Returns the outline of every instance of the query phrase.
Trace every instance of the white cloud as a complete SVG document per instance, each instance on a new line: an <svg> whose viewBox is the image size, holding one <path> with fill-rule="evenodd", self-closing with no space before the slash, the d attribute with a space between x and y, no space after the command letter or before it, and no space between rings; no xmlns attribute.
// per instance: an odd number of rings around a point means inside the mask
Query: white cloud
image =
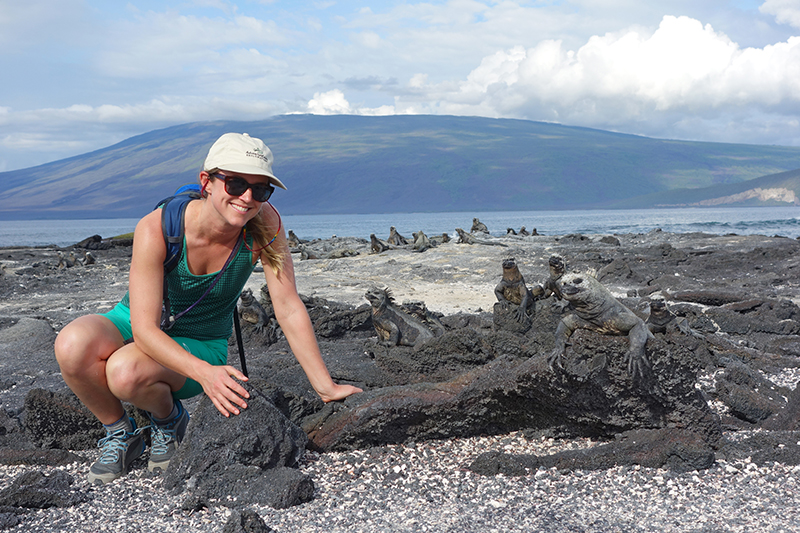
<svg viewBox="0 0 800 533"><path fill-rule="evenodd" d="M724 34L691 18L666 16L655 32L649 33L639 28L592 38L576 51L566 50L560 41L546 40L529 49L519 46L487 56L463 81L424 85L416 76L409 85L417 90L413 96L400 96L396 104L397 110L424 109L428 112L551 120L576 125L601 126L648 133L680 120L682 115L713 119L737 111L744 114L737 119L741 124L761 113L788 111L796 118L800 111L800 37L762 48L741 48Z"/></svg>
<svg viewBox="0 0 800 533"><path fill-rule="evenodd" d="M395 110L394 106L385 105L374 108L359 106L353 108L346 98L342 91L337 89L322 93L315 93L314 98L309 101L307 107L307 112L312 114L323 115L348 114L353 114L374 116L395 114Z"/></svg>
<svg viewBox="0 0 800 533"><path fill-rule="evenodd" d="M344 94L339 89L329 91L325 93L315 93L313 98L308 103L308 112L314 114L322 115L341 114L349 114L351 110L349 102L345 99Z"/></svg>
<svg viewBox="0 0 800 533"><path fill-rule="evenodd" d="M791 25L796 28L800 28L800 1L796 0L767 0L760 6L759 11L766 14L774 15L778 23Z"/></svg>

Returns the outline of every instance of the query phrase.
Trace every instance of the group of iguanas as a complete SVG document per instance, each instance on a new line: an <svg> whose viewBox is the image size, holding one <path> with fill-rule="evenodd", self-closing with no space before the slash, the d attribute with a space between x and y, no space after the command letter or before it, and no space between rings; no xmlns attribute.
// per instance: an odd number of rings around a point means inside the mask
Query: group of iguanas
<svg viewBox="0 0 800 533"><path fill-rule="evenodd" d="M566 259L556 254L548 258L549 276L543 284L527 285L514 258L505 258L502 263L502 278L493 291L502 309L515 307L514 318L520 322L528 320L534 311L534 301L553 297L559 304L562 317L555 331L555 347L547 358L550 368L561 370L569 339L576 329L587 329L603 334L628 336L631 345L625 357L629 373L635 378L642 377L649 367L645 351L646 342L653 337L653 333L667 333L677 329L686 334L699 335L690 329L685 319L680 319L670 312L664 300L650 299L650 314L646 322L620 302L590 273L568 272ZM389 288L372 288L365 295L372 308L372 321L380 342L387 346L415 346L444 333L445 329L436 315L428 310L423 302L396 304ZM379 253L395 247L409 246L409 241L392 226L388 240L384 241L371 234L371 245L373 253ZM428 248L449 240L446 233L438 238L430 239L420 230L413 236L412 251L421 252ZM478 239L457 227L460 243L506 245ZM487 227L474 217L471 233L488 233ZM254 299L251 294L243 294L242 310L251 310ZM266 324L263 316L246 316L245 320L263 328Z"/></svg>
<svg viewBox="0 0 800 533"><path fill-rule="evenodd" d="M688 327L685 319L680 319L670 312L663 300L654 299L650 301L651 312L646 322L620 302L591 273L567 272L566 260L559 255L552 255L548 261L550 275L543 284L527 285L514 258L507 258L502 262L503 275L494 292L500 306L505 309L516 307L514 316L521 322L532 315L535 301L553 296L557 300L567 302L561 307L564 312L555 332L555 348L548 356L548 363L552 369L563 369L563 359L571 334L578 329L585 329L608 335L627 335L631 344L625 358L628 370L633 378L641 378L650 367L645 351L646 342L653 337L653 333L666 333L677 329L686 334L698 335ZM406 304L399 306L393 301L390 290L373 288L365 296L372 306L372 320L380 341L388 346L398 345L415 346L439 334L443 329L437 319L438 328L434 331L430 326L433 315L426 308L424 317L414 316L405 308Z"/></svg>

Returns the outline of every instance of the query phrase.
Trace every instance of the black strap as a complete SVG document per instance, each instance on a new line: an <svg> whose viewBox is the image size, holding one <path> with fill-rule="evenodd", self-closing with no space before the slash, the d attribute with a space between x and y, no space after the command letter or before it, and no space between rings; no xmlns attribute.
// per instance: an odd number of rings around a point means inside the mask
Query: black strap
<svg viewBox="0 0 800 533"><path fill-rule="evenodd" d="M246 365L241 330L238 313L238 309L234 309L233 316L234 329L236 334L237 344L238 347L242 372L246 377L249 377L248 372Z"/></svg>

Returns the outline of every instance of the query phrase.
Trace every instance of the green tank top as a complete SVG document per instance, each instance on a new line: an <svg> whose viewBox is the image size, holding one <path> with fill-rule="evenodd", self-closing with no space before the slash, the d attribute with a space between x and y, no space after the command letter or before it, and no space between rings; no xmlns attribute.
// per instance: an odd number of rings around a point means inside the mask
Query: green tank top
<svg viewBox="0 0 800 533"><path fill-rule="evenodd" d="M170 337L186 337L198 340L227 339L232 333L232 315L241 292L253 271L252 254L242 242L237 253L217 283L205 298L186 314L179 318L167 333ZM184 237L180 262L167 276L172 315L176 315L196 302L205 292L216 276L218 272L202 275L195 275L190 272L187 262L186 242ZM129 294L126 294L121 303L129 307ZM248 245L252 246L252 238L248 235Z"/></svg>

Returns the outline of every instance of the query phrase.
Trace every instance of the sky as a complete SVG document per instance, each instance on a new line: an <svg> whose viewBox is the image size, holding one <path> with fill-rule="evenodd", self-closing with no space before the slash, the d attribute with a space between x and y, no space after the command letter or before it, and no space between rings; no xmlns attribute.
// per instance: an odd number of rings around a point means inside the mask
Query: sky
<svg viewBox="0 0 800 533"><path fill-rule="evenodd" d="M462 115L544 121L668 139L800 146L800 0L497 0L401 1L163 0L118 2L105 0L0 0L0 71L5 72L0 88L0 172L29 167L103 148L140 133L183 123L212 120L256 120L292 113L379 115L404 114Z"/></svg>

